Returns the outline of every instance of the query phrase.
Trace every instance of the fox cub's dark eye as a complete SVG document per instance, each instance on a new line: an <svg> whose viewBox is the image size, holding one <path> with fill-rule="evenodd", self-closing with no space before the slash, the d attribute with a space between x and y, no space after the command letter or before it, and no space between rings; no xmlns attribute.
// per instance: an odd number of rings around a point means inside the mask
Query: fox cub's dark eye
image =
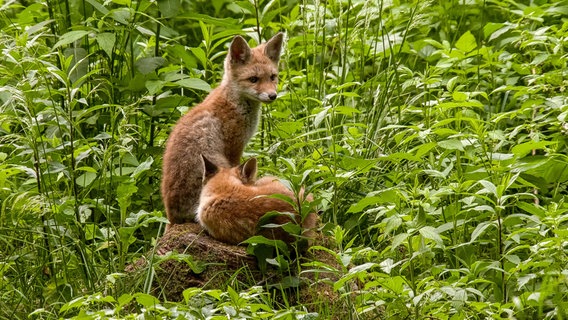
<svg viewBox="0 0 568 320"><path fill-rule="evenodd" d="M249 77L248 79L251 83L255 83L258 82L259 78L255 76L251 76L253 77Z"/></svg>
<svg viewBox="0 0 568 320"><path fill-rule="evenodd" d="M277 75L276 74L272 74L270 78L272 80L270 81L275 81L277 79Z"/></svg>

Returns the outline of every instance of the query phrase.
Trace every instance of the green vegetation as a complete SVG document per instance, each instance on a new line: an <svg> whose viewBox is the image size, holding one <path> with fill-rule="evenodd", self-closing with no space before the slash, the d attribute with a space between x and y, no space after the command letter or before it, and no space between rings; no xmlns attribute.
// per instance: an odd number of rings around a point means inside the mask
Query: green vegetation
<svg viewBox="0 0 568 320"><path fill-rule="evenodd" d="M48 0L44 1L0 0L0 319L55 318L93 319L134 317L209 319L239 318L442 319L568 319L568 204L565 200L568 177L568 94L568 1L450 0L445 1L398 0L388 1L338 0L321 1L139 0ZM153 248L166 223L158 190L162 150L170 128L185 110L199 102L220 79L226 46L234 34L243 34L253 44L283 30L289 38L281 62L281 89L279 101L264 107L261 129L246 151L260 159L260 173L275 173L297 185L303 184L319 201L326 232L338 246L333 253L342 267L334 270L340 280L332 285L339 298L325 309L279 302L263 287L206 289L187 288L183 304L148 295L153 271L138 283L123 281L125 266Z"/></svg>

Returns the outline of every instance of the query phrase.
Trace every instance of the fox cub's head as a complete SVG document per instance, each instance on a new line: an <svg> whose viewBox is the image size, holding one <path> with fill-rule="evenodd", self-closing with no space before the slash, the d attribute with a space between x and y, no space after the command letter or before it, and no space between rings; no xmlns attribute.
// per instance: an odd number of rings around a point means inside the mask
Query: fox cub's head
<svg viewBox="0 0 568 320"><path fill-rule="evenodd" d="M284 35L283 33L278 33L268 41L254 48L250 48L246 41L240 36L235 36L230 46L228 54L225 61L225 73L223 77L223 84L232 86L243 96L247 98L266 103L270 103L277 98L278 71L278 66Z"/></svg>
<svg viewBox="0 0 568 320"><path fill-rule="evenodd" d="M209 184L219 184L219 186L228 187L236 185L252 185L256 182L257 166L256 158L251 158L244 163L236 167L228 168L219 167L204 156L202 154L203 174L203 185Z"/></svg>

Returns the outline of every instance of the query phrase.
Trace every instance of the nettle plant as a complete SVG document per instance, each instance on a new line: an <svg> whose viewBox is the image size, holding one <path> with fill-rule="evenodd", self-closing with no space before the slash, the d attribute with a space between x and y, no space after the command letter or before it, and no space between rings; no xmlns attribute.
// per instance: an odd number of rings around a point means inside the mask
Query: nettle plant
<svg viewBox="0 0 568 320"><path fill-rule="evenodd" d="M489 315L549 318L565 316L564 303L557 304L565 295L552 290L564 286L558 261L565 257L563 253L546 258L539 256L555 243L563 242L564 233L550 228L551 216L558 218L565 205L560 194L565 187L565 144L563 124L567 100L561 93L567 83L554 76L566 67L562 61L546 62L540 58L563 55L564 47L558 44L558 35L564 36L564 26L527 26L525 19L535 11L554 20L563 9L538 10L526 7L518 24L488 23L478 33L467 31L461 34L454 43L429 39L410 42L410 54L426 61L426 65L416 64L411 69L400 65L403 90L418 92L394 113L397 122L382 129L393 140L386 153L377 159L391 170L381 175L385 189L370 192L347 211L365 217L370 221L368 232L378 251L362 250L360 260L366 261L382 260L375 267L383 272L362 272L365 282L374 284L363 290L361 298L367 304L362 313L385 307L388 314L402 318L406 315L453 315L459 318L471 312ZM537 265L546 266L540 275L536 275ZM421 71L409 71L421 67Z"/></svg>

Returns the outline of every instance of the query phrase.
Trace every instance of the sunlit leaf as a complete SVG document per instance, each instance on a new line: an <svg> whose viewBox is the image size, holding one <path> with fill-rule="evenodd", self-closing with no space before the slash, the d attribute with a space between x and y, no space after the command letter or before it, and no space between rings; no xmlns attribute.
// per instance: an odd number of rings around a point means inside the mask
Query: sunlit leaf
<svg viewBox="0 0 568 320"><path fill-rule="evenodd" d="M152 308L158 305L160 302L157 298L151 295L143 293L134 293L133 297L138 303L147 308Z"/></svg>
<svg viewBox="0 0 568 320"><path fill-rule="evenodd" d="M200 90L208 92L212 90L210 85L206 82L200 79L194 78L186 78L176 82L177 85L187 88L192 89Z"/></svg>
<svg viewBox="0 0 568 320"><path fill-rule="evenodd" d="M434 227L428 226L426 226L419 229L419 232L424 238L432 240L439 246L443 246L443 241L438 232Z"/></svg>
<svg viewBox="0 0 568 320"><path fill-rule="evenodd" d="M132 178L138 178L140 174L150 169L154 161L155 160L151 157L148 157L147 159L138 166L132 174Z"/></svg>
<svg viewBox="0 0 568 320"><path fill-rule="evenodd" d="M475 242L475 240L485 232L487 228L494 226L495 226L495 222L491 221L486 221L478 224L477 226L471 234L471 237L470 242Z"/></svg>
<svg viewBox="0 0 568 320"><path fill-rule="evenodd" d="M543 149L548 146L552 144L553 144L553 142L547 141L540 141L538 142L534 141L529 141L531 142L527 142L519 144L514 145L512 149L511 150L513 154L518 157L523 157L534 151Z"/></svg>
<svg viewBox="0 0 568 320"><path fill-rule="evenodd" d="M452 150L458 150L463 151L464 149L464 147L461 141L459 140L454 139L450 139L450 140L439 141L437 145L445 149Z"/></svg>
<svg viewBox="0 0 568 320"><path fill-rule="evenodd" d="M82 187L86 187L90 185L96 179L97 175L97 173L96 172L88 171L78 176L75 181L77 185L81 186Z"/></svg>
<svg viewBox="0 0 568 320"><path fill-rule="evenodd" d="M53 49L55 49L61 46L67 45L79 40L80 39L88 35L90 32L86 30L77 30L73 31L70 31L62 35L59 40L53 47Z"/></svg>

